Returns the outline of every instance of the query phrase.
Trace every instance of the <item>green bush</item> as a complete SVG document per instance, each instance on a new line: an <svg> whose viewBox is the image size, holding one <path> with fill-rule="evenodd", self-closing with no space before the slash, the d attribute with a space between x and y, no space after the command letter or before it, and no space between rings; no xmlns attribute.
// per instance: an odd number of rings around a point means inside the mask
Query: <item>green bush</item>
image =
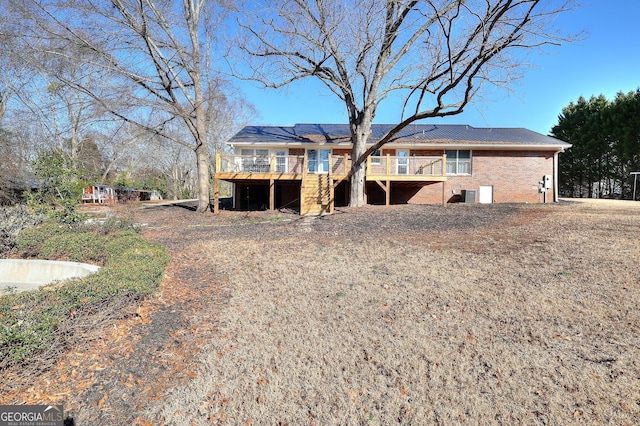
<svg viewBox="0 0 640 426"><path fill-rule="evenodd" d="M0 298L0 367L12 364L28 364L36 354L50 350L54 342L58 344L73 337L64 334L62 330L68 321L75 321L74 329L82 328L82 316L76 312L90 313L127 300L135 300L154 293L161 282L169 257L163 246L144 239L141 235L131 230L119 231L105 235L99 230L88 232L86 227L76 226L72 227L47 224L39 227L23 231L19 236L19 245L23 252L53 259L66 258L80 262L103 261L104 265L97 273L36 291L8 294Z"/></svg>
<svg viewBox="0 0 640 426"><path fill-rule="evenodd" d="M35 176L39 178L40 184L37 191L27 193L27 204L36 212L45 214L60 223L68 224L79 223L85 219L85 215L80 214L77 209L81 202L82 189L85 184L81 178L82 172L67 153L59 149L51 149L39 151L37 157L32 163L32 170Z"/></svg>
<svg viewBox="0 0 640 426"><path fill-rule="evenodd" d="M141 238L135 231L127 230L129 231L120 231L109 235L105 240L105 251L108 255L110 261L118 260L122 253L132 247L136 246Z"/></svg>
<svg viewBox="0 0 640 426"><path fill-rule="evenodd" d="M64 306L52 304L53 300L40 292L25 292L13 294L0 298L0 365L15 363L26 363L30 357L35 353L44 351L50 347L51 343L56 337L56 332L67 317Z"/></svg>
<svg viewBox="0 0 640 426"><path fill-rule="evenodd" d="M105 254L103 237L93 232L79 232L81 233L63 234L53 236L44 242L41 246L37 257L44 259L60 259L78 262L91 263L103 263Z"/></svg>
<svg viewBox="0 0 640 426"><path fill-rule="evenodd" d="M16 246L25 256L30 257L36 256L45 242L55 236L59 235L68 234L72 228L52 222L47 222L42 225L25 229L20 232L16 238Z"/></svg>

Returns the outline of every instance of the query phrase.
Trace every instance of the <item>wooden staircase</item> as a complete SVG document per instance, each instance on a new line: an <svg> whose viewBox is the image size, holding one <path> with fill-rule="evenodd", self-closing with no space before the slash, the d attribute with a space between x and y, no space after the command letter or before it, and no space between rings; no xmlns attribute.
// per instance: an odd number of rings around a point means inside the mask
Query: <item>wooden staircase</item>
<svg viewBox="0 0 640 426"><path fill-rule="evenodd" d="M329 174L307 174L302 178L301 189L301 215L316 214L333 214L334 210L334 195L333 180Z"/></svg>

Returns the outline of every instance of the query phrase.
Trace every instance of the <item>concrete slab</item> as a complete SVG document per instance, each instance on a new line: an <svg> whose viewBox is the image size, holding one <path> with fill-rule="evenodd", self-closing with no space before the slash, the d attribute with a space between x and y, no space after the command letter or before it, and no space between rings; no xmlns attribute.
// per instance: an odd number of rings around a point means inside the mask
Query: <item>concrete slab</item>
<svg viewBox="0 0 640 426"><path fill-rule="evenodd" d="M100 267L96 265L74 262L39 260L11 259L0 259L0 295L9 288L13 288L19 291L33 290L56 281L63 281L71 278L82 277L98 271Z"/></svg>

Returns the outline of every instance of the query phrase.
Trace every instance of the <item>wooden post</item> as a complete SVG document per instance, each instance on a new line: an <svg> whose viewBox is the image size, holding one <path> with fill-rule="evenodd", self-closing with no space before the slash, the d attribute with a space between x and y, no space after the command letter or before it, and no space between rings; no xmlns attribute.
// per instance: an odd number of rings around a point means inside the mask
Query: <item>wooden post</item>
<svg viewBox="0 0 640 426"><path fill-rule="evenodd" d="M386 184L386 206L389 206L390 204L390 194L391 190L390 185L391 181L387 179Z"/></svg>
<svg viewBox="0 0 640 426"><path fill-rule="evenodd" d="M335 196L334 190L333 169L333 156L330 152L329 159L328 181L329 189L329 214L334 214Z"/></svg>
<svg viewBox="0 0 640 426"><path fill-rule="evenodd" d="M215 165L215 173L217 173L221 172L221 157L219 152L216 152Z"/></svg>
<svg viewBox="0 0 640 426"><path fill-rule="evenodd" d="M443 185L442 190L442 201L443 207L447 207L445 190L446 186L446 181L443 181L442 184Z"/></svg>
<svg viewBox="0 0 640 426"><path fill-rule="evenodd" d="M270 184L269 193L269 210L274 212L275 208L275 181L272 176L270 179L269 186Z"/></svg>
<svg viewBox="0 0 640 426"><path fill-rule="evenodd" d="M349 205L350 195L350 190L351 180L346 180L346 179L342 181L345 181L347 186L347 190L344 191L344 197L343 201L345 205ZM347 176L349 172L350 168L349 163L349 154L345 153L344 155L343 153L343 163L344 171L343 176Z"/></svg>
<svg viewBox="0 0 640 426"><path fill-rule="evenodd" d="M446 198L446 193L445 195L446 189L446 153L443 153L442 160L442 175L445 179L442 183L443 186L442 191L442 201L443 207L447 207Z"/></svg>
<svg viewBox="0 0 640 426"><path fill-rule="evenodd" d="M327 171L330 177L332 176L333 170L333 156L332 151L331 151L328 156L328 171Z"/></svg>
<svg viewBox="0 0 640 426"><path fill-rule="evenodd" d="M367 195L367 182L365 177L365 179L363 191L363 201L365 205L368 204Z"/></svg>
<svg viewBox="0 0 640 426"><path fill-rule="evenodd" d="M214 190L213 205L213 213L218 215L219 211L219 179L214 177L214 185L213 192ZM216 161L219 159L218 154L216 160Z"/></svg>
<svg viewBox="0 0 640 426"><path fill-rule="evenodd" d="M446 163L447 159L446 154L443 154L442 157L442 173L441 171L442 176L446 176Z"/></svg>
<svg viewBox="0 0 640 426"><path fill-rule="evenodd" d="M304 193L307 176L307 151L305 150L303 155L302 170L302 178L300 188L300 214L304 215L308 212L308 207L306 204L305 191Z"/></svg>
<svg viewBox="0 0 640 426"><path fill-rule="evenodd" d="M391 161L390 159L391 157L389 153L387 153L386 156L386 174L387 176L391 175Z"/></svg>
<svg viewBox="0 0 640 426"><path fill-rule="evenodd" d="M368 156L366 162L366 175L369 176L371 175L371 156Z"/></svg>
<svg viewBox="0 0 640 426"><path fill-rule="evenodd" d="M343 165L344 169L344 175L346 176L348 172L348 154L345 153L343 157L344 159Z"/></svg>
<svg viewBox="0 0 640 426"><path fill-rule="evenodd" d="M308 160L307 156L307 152L305 149L303 156L303 162L302 166L303 180L305 180L307 175L307 160Z"/></svg>
<svg viewBox="0 0 640 426"><path fill-rule="evenodd" d="M275 155L272 151L270 158L270 172L272 175L275 171Z"/></svg>

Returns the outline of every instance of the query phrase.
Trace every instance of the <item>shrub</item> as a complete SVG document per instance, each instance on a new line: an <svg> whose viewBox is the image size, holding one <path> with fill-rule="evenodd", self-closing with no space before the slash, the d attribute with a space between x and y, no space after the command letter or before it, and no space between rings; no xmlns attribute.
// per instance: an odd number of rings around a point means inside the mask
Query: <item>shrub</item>
<svg viewBox="0 0 640 426"><path fill-rule="evenodd" d="M20 205L13 207L0 207L0 258L16 247L16 239L18 234L26 228L42 223L42 217L31 213L24 205Z"/></svg>
<svg viewBox="0 0 640 426"><path fill-rule="evenodd" d="M28 228L19 233L16 239L17 248L27 257L34 257L39 253L43 244L48 240L55 236L60 235L67 234L73 229L68 226L63 226L54 222L47 222L39 226Z"/></svg>
<svg viewBox="0 0 640 426"><path fill-rule="evenodd" d="M80 177L81 171L75 166L68 154L59 149L41 150L32 164L33 173L41 181L38 190L27 194L27 204L37 212L47 214L53 219L61 223L70 224L80 222L86 218L76 210L81 202L82 190L84 183Z"/></svg>
<svg viewBox="0 0 640 426"><path fill-rule="evenodd" d="M12 363L25 363L34 353L43 351L49 348L56 336L56 332L66 317L64 313L65 306L52 304L53 300L38 292L26 292L22 293L16 293L0 298L0 366Z"/></svg>
<svg viewBox="0 0 640 426"><path fill-rule="evenodd" d="M89 232L86 227L45 224L22 232L19 239L20 248L26 253L32 253L38 257L58 258L63 257L82 262L104 260L104 266L96 273L83 278L68 281L61 285L48 287L37 291L13 293L0 297L0 368L13 364L25 365L31 362L35 355L47 352L55 356L56 348L62 348L71 337L64 331L72 328L78 331L91 328L91 321L85 321L91 312L100 311L102 315L112 306L119 306L156 292L170 257L161 245L145 240L142 236L131 230L119 231L105 235L100 232Z"/></svg>
<svg viewBox="0 0 640 426"><path fill-rule="evenodd" d="M41 245L37 257L44 259L57 259L88 263L103 263L105 254L104 243L99 235L93 232L81 232L79 233L67 233L52 236Z"/></svg>

